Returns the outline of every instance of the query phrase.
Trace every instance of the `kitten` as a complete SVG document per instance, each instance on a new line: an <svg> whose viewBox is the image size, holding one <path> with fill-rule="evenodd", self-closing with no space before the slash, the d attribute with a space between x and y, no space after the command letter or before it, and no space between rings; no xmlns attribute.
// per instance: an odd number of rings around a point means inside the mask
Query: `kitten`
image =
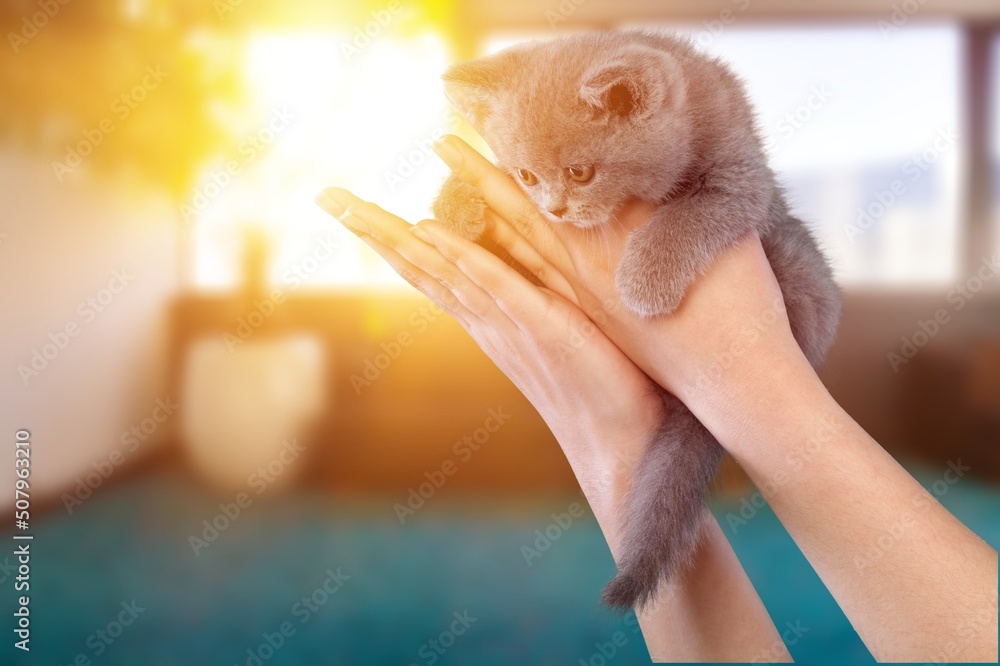
<svg viewBox="0 0 1000 666"><path fill-rule="evenodd" d="M829 267L803 223L791 215L766 158L746 94L738 78L720 61L701 54L684 38L649 32L613 32L590 34L514 46L492 56L457 65L444 74L446 93L495 151L499 167L509 173L551 222L589 228L610 223L627 200L635 198L659 204L646 225L630 234L616 272L616 286L623 304L638 314L649 317L673 313L692 282L726 249L752 233L758 234L779 283L794 336L812 365L819 364L833 340L841 301ZM603 602L618 609L640 607L652 598L661 582L681 575L698 545L708 512L703 497L724 454L722 447L681 402L664 391L666 417L634 469L631 488L624 501L623 549L616 577L605 587ZM451 176L434 204L435 217L468 238L479 239L485 231L485 201L474 188Z"/></svg>

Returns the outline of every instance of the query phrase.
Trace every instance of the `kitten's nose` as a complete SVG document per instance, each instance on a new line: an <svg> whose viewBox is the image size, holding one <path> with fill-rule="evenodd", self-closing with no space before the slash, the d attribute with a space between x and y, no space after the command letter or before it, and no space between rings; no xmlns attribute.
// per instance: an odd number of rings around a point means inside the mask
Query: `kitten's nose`
<svg viewBox="0 0 1000 666"><path fill-rule="evenodd" d="M562 218L569 208L565 205L555 208L549 208L548 211L551 214L557 217Z"/></svg>

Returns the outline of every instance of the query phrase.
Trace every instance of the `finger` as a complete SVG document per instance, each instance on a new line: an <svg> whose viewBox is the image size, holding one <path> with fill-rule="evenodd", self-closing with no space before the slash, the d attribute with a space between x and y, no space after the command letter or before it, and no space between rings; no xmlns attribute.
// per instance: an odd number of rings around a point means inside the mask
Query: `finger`
<svg viewBox="0 0 1000 666"><path fill-rule="evenodd" d="M551 296L537 287L498 258L478 245L456 235L435 221L428 220L420 223L413 232L425 237L447 259L455 263L458 269L483 291L514 323L523 328L549 309Z"/></svg>
<svg viewBox="0 0 1000 666"><path fill-rule="evenodd" d="M394 251L402 259L418 268L448 291L466 309L466 316L485 320L492 326L505 330L515 328L507 315L498 309L491 296L472 281L451 261L442 256L435 247L409 232L413 227L405 221L385 211L375 204L363 201L349 192L338 188L327 188L318 199L318 203L330 212L338 213L342 223L356 233L369 235L382 245Z"/></svg>
<svg viewBox="0 0 1000 666"><path fill-rule="evenodd" d="M510 224L523 238L543 255L547 261L561 271L571 269L569 258L548 222L544 219L530 200L510 178L458 137L448 135L434 145L434 149L459 179L476 187L482 194L488 205Z"/></svg>
<svg viewBox="0 0 1000 666"><path fill-rule="evenodd" d="M473 318L472 314L463 306L460 300L439 281L418 267L413 265L393 249L381 243L371 235L361 233L360 238L380 255L404 280L427 297L439 307L454 317L466 330L470 330L470 323Z"/></svg>
<svg viewBox="0 0 1000 666"><path fill-rule="evenodd" d="M487 324L487 327L508 332L517 328L505 311L500 308L494 298L485 290L468 276L464 274L459 266L441 253L435 246L431 237L424 233L422 226L429 221L424 221L411 228L414 236L423 244L432 247L446 264L447 268L437 268L435 276L462 304L476 319ZM520 278L516 271L510 268L511 273Z"/></svg>
<svg viewBox="0 0 1000 666"><path fill-rule="evenodd" d="M338 187L331 187L323 190L316 199L317 204L340 221L346 227L355 234L368 234L384 244L391 245L388 241L391 236L405 237L405 231L411 226L408 222L382 209L375 204L367 202L348 191ZM369 218L373 225L366 224Z"/></svg>
<svg viewBox="0 0 1000 666"><path fill-rule="evenodd" d="M451 262L444 259L437 250L413 236L410 232L412 225L373 203L367 202L340 188L328 188L316 199L322 207L338 217L341 222L355 234L372 236L378 243L392 249L411 264L447 286L456 285L460 274Z"/></svg>
<svg viewBox="0 0 1000 666"><path fill-rule="evenodd" d="M326 188L317 199L317 203L328 212L338 217L345 227L357 235L383 257L391 267L409 283L459 319L466 327L476 316L469 311L452 288L456 280L445 275L458 276L458 270L434 249L409 234L410 224L375 205L364 201L346 190L338 188ZM469 281L466 289L475 288ZM489 299L484 293L483 299Z"/></svg>
<svg viewBox="0 0 1000 666"><path fill-rule="evenodd" d="M489 235L497 244L508 252L510 256L541 282L547 288L574 303L577 297L574 289L562 272L557 269L532 245L501 217L487 208L486 215L489 219Z"/></svg>

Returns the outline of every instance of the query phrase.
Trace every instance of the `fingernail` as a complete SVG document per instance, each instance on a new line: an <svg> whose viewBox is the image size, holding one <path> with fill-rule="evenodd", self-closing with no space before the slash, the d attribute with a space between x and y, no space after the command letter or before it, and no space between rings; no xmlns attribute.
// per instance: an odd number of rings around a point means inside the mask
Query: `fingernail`
<svg viewBox="0 0 1000 666"><path fill-rule="evenodd" d="M411 234L423 241L431 245L436 245L434 238L424 229L418 226L411 226L409 230Z"/></svg>
<svg viewBox="0 0 1000 666"><path fill-rule="evenodd" d="M335 188L327 188L319 193L314 201L322 208L334 216L339 218L344 213L345 207L336 197L336 192Z"/></svg>
<svg viewBox="0 0 1000 666"><path fill-rule="evenodd" d="M342 224L355 231L367 234L371 232L369 225L362 219L354 215L349 210L338 217Z"/></svg>
<svg viewBox="0 0 1000 666"><path fill-rule="evenodd" d="M457 171L462 167L463 159L460 151L446 137L437 141L433 144L433 148L438 156L448 165L451 170Z"/></svg>

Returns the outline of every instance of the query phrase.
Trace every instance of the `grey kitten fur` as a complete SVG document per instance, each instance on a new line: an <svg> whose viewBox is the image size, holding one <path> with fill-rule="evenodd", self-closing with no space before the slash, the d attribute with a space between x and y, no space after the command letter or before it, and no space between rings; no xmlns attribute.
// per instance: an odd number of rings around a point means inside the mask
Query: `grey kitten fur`
<svg viewBox="0 0 1000 666"><path fill-rule="evenodd" d="M793 334L813 366L822 360L834 337L841 301L828 265L802 222L790 215L756 131L753 113L740 81L722 62L698 53L687 39L651 32L609 32L518 45L491 56L454 66L444 76L446 92L495 151L499 167L508 172L551 221L592 228L609 222L630 198L659 204L647 224L630 234L616 273L616 286L624 304L643 317L673 313L690 285L721 252L751 233L758 234L781 288ZM661 582L680 576L698 547L707 514L703 498L725 452L715 439L678 399L663 392L667 416L634 469L631 488L624 501L623 551L617 575L605 588L603 602L620 609L639 607L651 600ZM485 201L475 189L450 176L434 205L435 218L473 240L485 232Z"/></svg>

